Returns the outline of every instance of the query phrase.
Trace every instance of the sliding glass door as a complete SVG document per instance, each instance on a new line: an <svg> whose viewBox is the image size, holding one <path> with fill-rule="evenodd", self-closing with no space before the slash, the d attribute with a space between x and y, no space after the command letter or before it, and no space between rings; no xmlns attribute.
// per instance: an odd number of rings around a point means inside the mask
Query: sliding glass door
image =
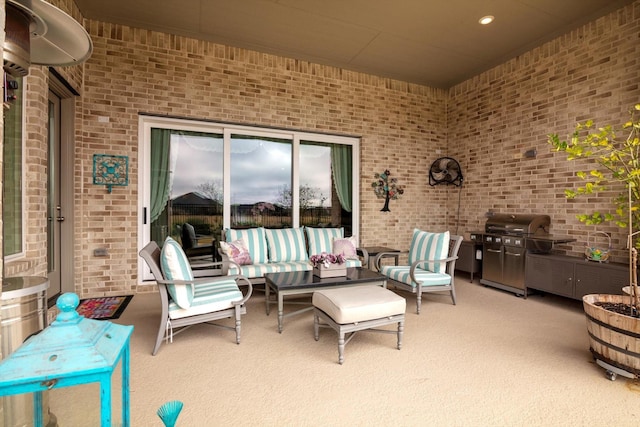
<svg viewBox="0 0 640 427"><path fill-rule="evenodd" d="M155 117L140 116L140 192L139 205L141 216L139 247L154 239L161 247L168 235L181 242L181 232L186 223L192 227L199 245L216 245L223 228L244 228L257 227L274 228L307 226L322 227L344 227L347 235L357 234L358 216L358 138L347 137ZM145 278L151 278L141 264L140 271Z"/></svg>

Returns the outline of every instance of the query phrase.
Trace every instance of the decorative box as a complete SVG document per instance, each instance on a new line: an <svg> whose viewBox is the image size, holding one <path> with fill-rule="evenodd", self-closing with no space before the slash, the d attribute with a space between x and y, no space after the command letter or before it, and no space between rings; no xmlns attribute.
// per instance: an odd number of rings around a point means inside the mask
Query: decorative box
<svg viewBox="0 0 640 427"><path fill-rule="evenodd" d="M335 277L346 276L346 264L331 264L327 267L325 264L321 264L313 268L313 274L321 278L328 278Z"/></svg>

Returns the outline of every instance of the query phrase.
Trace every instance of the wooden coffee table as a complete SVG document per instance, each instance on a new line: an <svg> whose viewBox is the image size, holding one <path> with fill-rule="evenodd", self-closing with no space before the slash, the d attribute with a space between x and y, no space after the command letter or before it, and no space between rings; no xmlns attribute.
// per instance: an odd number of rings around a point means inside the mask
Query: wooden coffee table
<svg viewBox="0 0 640 427"><path fill-rule="evenodd" d="M278 331L282 333L284 318L312 310L313 306L309 303L304 303L306 307L296 311L284 314L284 297L290 295L295 295L312 294L314 291L344 287L370 285L378 285L386 288L387 280L385 276L378 273L367 268L356 267L354 268L347 268L347 272L346 276L327 278L323 279L313 274L313 271L308 271L273 273L269 273L265 274L265 303L267 316L270 314L270 305L276 302L270 300L270 295L271 291L275 291L278 307Z"/></svg>

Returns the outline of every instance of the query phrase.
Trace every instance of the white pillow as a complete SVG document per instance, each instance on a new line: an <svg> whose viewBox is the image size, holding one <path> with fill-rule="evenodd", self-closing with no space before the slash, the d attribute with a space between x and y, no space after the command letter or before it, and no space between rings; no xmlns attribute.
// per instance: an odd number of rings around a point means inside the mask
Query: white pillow
<svg viewBox="0 0 640 427"><path fill-rule="evenodd" d="M232 261L240 265L251 265L252 261L251 257L246 245L242 239L237 240L229 243L222 241L220 243L221 248L228 257Z"/></svg>
<svg viewBox="0 0 640 427"><path fill-rule="evenodd" d="M346 259L359 259L357 253L357 240L356 236L352 236L347 238L333 238L332 253L338 255L342 254Z"/></svg>

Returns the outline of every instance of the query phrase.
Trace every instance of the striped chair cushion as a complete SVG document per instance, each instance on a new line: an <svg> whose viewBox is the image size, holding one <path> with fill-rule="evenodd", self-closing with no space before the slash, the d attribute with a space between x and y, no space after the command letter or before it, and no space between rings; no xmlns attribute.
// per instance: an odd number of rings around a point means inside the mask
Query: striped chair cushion
<svg viewBox="0 0 640 427"><path fill-rule="evenodd" d="M423 287L447 285L451 284L451 275L444 273L436 273L417 268L414 272L416 279L420 281ZM407 284L415 288L418 283L413 282L410 275L410 266L394 266L390 265L388 266L382 266L380 273L393 280Z"/></svg>
<svg viewBox="0 0 640 427"><path fill-rule="evenodd" d="M308 256L306 250L303 229L299 228L286 228L284 229L266 229L265 231L269 254L269 262L298 262L308 260Z"/></svg>
<svg viewBox="0 0 640 427"><path fill-rule="evenodd" d="M226 229L225 233L226 235L225 241L230 242L242 239L249 250L249 252L252 262L258 264L268 262L268 258L267 245L265 237L265 229L261 227L257 228L243 229Z"/></svg>
<svg viewBox="0 0 640 427"><path fill-rule="evenodd" d="M450 235L449 231L442 233L433 233L422 231L418 229L414 229L412 240L410 247L408 258L409 266L416 261L423 260L435 260L444 259L448 257ZM420 265L420 268L436 273L445 273L446 262L430 262Z"/></svg>
<svg viewBox="0 0 640 427"><path fill-rule="evenodd" d="M170 319L174 319L207 313L233 307L232 301L242 300L243 296L237 285L236 281L232 277L225 280L219 280L209 283L200 283L194 287L195 291L192 304L189 308L184 308L172 301L169 306L169 315Z"/></svg>
<svg viewBox="0 0 640 427"><path fill-rule="evenodd" d="M167 237L162 248L160 258L161 269L166 280L193 280L193 274L187 258L180 244L170 237ZM188 309L192 304L194 296L194 290L193 285L168 285L167 289L173 300L178 306L184 309Z"/></svg>
<svg viewBox="0 0 640 427"><path fill-rule="evenodd" d="M270 263L246 265L241 266L239 270L233 265L230 266L229 271L230 276L239 274L250 279L262 277L267 273L302 271L307 271L312 269L311 265L307 260L302 262L292 262Z"/></svg>
<svg viewBox="0 0 640 427"><path fill-rule="evenodd" d="M317 255L323 252L332 253L334 239L339 238L343 238L344 234L344 228L319 228L305 227L306 235L307 233L309 255Z"/></svg>
<svg viewBox="0 0 640 427"><path fill-rule="evenodd" d="M356 267L362 267L362 263L360 259L347 259L345 262L345 264L347 268Z"/></svg>

